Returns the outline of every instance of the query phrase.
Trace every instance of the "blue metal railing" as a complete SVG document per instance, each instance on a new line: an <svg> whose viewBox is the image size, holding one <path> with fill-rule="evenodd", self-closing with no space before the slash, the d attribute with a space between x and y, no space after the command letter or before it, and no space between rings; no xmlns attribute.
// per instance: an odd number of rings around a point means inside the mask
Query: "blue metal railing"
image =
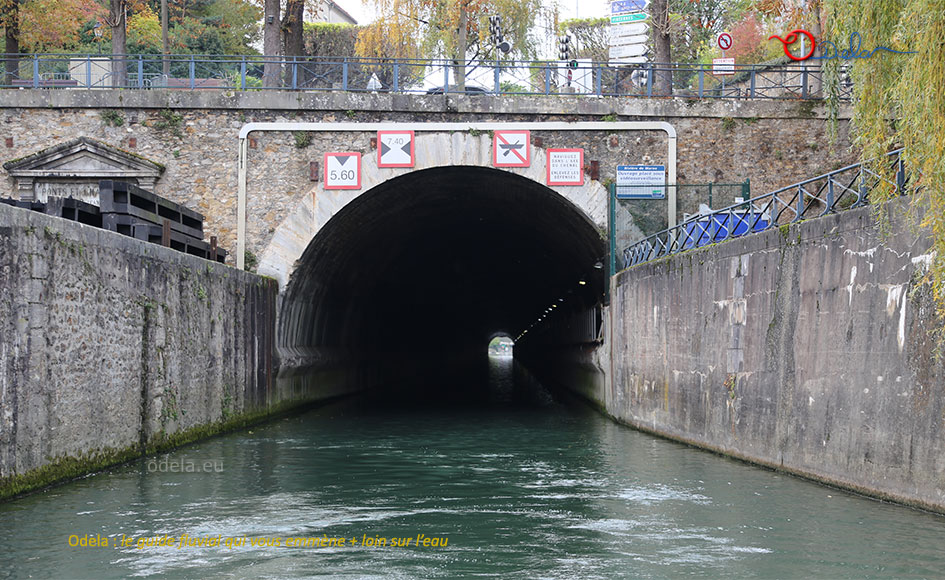
<svg viewBox="0 0 945 580"><path fill-rule="evenodd" d="M476 60L462 64L444 59L378 59L347 57L269 57L246 55L142 55L22 54L2 56L4 67L16 71L0 77L0 88L75 88L265 90L425 93L462 93L456 78L464 77L466 94L489 94L623 96L650 97L669 96L660 92L665 80L672 86L671 96L691 98L753 98L786 99L820 98L821 69L804 63L786 63L762 65L734 65L733 75L713 75L711 65L683 63L622 65L605 62L580 61L570 71L561 61L512 61ZM851 83L843 82L840 87L843 100L851 96Z"/></svg>
<svg viewBox="0 0 945 580"><path fill-rule="evenodd" d="M905 193L908 180L899 149L888 154L895 177L891 180L871 170L863 164L853 164L804 181L799 182L721 209L694 216L672 228L656 233L625 248L622 253L622 269L672 254L753 233L842 210L862 206L868 203L868 193L883 182L899 195Z"/></svg>

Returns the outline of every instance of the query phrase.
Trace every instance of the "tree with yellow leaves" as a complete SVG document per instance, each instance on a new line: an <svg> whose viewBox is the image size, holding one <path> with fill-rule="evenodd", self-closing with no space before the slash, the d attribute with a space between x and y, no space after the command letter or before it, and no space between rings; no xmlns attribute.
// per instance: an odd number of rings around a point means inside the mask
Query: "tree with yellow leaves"
<svg viewBox="0 0 945 580"><path fill-rule="evenodd" d="M824 0L827 39L839 48L850 42L851 34L860 34L862 48L870 52L881 46L908 54L875 51L869 56L849 59L854 92L852 127L853 141L867 166L889 179L870 193L870 199L882 221L884 203L897 193L889 184L896 182L884 157L887 152L900 147L904 147L903 158L910 176L911 185L917 189L911 200L912 208L923 217L922 224L931 232L934 257L929 277L938 315L945 323L945 138L945 42L945 0L873 0L869 2L850 0ZM825 60L825 92L834 115L838 105L838 81L840 59Z"/></svg>
<svg viewBox="0 0 945 580"><path fill-rule="evenodd" d="M538 50L535 41L529 34L544 9L540 0L371 0L378 12L378 20L363 30L355 47L359 56L377 58L448 58L454 62L457 86L463 91L465 80L465 67L468 60L480 58L497 58L489 41L489 17L495 15L502 16L503 37L513 46L513 54L526 58L534 58Z"/></svg>

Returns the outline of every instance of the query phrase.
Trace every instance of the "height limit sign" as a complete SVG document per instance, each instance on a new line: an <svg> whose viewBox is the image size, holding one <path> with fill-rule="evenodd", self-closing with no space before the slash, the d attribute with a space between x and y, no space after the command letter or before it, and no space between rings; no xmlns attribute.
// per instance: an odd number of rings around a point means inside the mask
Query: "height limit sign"
<svg viewBox="0 0 945 580"><path fill-rule="evenodd" d="M336 152L334 153L325 153L324 162L325 169L324 174L324 189L361 189L361 154L357 152Z"/></svg>

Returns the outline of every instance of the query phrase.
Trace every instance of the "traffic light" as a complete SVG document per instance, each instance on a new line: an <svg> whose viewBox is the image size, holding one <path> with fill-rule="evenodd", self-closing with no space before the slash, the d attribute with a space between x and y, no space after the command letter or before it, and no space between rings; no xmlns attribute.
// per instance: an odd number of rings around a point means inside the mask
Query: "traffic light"
<svg viewBox="0 0 945 580"><path fill-rule="evenodd" d="M564 35L559 38L559 60L566 61L569 59L571 47L571 39L569 35Z"/></svg>
<svg viewBox="0 0 945 580"><path fill-rule="evenodd" d="M494 15L489 17L491 46L497 46L503 41L503 37L501 27L501 15Z"/></svg>

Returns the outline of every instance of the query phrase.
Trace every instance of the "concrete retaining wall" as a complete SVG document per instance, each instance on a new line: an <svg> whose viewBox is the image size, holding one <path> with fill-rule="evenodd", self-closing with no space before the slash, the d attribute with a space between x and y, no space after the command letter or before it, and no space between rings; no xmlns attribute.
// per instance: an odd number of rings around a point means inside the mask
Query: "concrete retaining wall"
<svg viewBox="0 0 945 580"><path fill-rule="evenodd" d="M0 204L0 486L0 498L152 451L182 443L271 413L313 397L309 392L281 388L271 381L276 289L274 281L121 235Z"/></svg>
<svg viewBox="0 0 945 580"><path fill-rule="evenodd" d="M603 394L609 414L630 425L755 462L884 498L945 512L945 387L942 363L934 360L934 320L928 285L921 283L922 270L929 262L929 241L899 216L906 204L895 203L889 236L880 234L868 209L854 210L633 267L615 277L612 303L614 367L611 387Z"/></svg>

